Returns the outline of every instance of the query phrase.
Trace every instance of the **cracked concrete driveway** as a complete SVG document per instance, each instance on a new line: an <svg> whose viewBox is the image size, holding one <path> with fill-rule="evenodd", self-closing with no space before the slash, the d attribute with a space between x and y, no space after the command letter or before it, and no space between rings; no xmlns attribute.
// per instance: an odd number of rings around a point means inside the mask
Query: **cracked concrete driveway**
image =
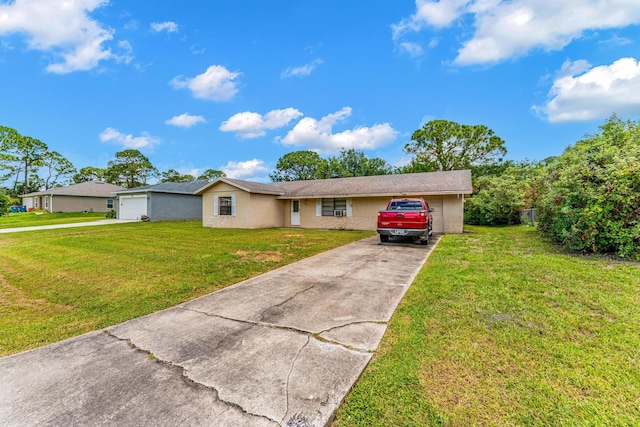
<svg viewBox="0 0 640 427"><path fill-rule="evenodd" d="M323 426L330 422L336 410L371 358L397 305L439 239L436 235L427 247L415 244L380 244L376 237L368 238L292 264L181 305L96 332L0 359L0 425L15 426L57 425L126 425L147 426L172 425L253 426Z"/></svg>

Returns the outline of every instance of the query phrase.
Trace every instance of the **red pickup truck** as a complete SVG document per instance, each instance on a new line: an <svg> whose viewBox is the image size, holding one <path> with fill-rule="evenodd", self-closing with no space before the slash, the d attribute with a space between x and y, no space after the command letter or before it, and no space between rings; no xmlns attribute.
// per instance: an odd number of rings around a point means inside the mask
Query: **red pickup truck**
<svg viewBox="0 0 640 427"><path fill-rule="evenodd" d="M387 242L390 237L410 237L414 239L419 238L421 244L426 245L432 232L432 215L433 209L421 198L405 198L401 199L391 199L388 204L386 210L379 211L377 222L377 232L379 233L381 242Z"/></svg>

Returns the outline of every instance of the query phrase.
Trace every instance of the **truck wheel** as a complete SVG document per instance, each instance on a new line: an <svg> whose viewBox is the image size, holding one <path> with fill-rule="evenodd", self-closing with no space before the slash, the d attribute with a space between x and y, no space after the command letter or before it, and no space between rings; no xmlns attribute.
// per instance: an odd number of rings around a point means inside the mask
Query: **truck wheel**
<svg viewBox="0 0 640 427"><path fill-rule="evenodd" d="M380 241L383 242L388 242L389 238L389 236L387 235L380 235Z"/></svg>
<svg viewBox="0 0 640 427"><path fill-rule="evenodd" d="M420 244L423 245L427 245L429 240L429 236L428 233L425 237L420 239Z"/></svg>

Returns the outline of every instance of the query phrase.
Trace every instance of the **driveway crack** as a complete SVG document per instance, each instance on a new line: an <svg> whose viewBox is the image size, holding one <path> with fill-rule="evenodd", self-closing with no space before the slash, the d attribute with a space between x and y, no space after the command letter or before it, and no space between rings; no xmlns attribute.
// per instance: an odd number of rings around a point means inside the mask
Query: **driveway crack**
<svg viewBox="0 0 640 427"><path fill-rule="evenodd" d="M268 308L268 309L261 313L260 318L260 319L264 319L265 313L269 311L273 311L283 306L294 299L300 295L309 291L316 287L318 285L315 283L311 285L297 292L296 292L289 297L277 304L275 304Z"/></svg>
<svg viewBox="0 0 640 427"><path fill-rule="evenodd" d="M194 387L206 390L212 393L214 397L214 399L238 410L247 416L265 419L272 423L279 424L278 421L272 419L264 415L255 414L248 411L238 404L221 399L218 390L214 387L203 384L195 381L189 377L186 369L181 365L165 360L159 358L150 351L139 347L133 343L131 339L119 337L107 329L102 330L106 335L119 341L125 342L133 349L141 353L148 355L149 360L159 363L172 370L179 371L181 378L193 387Z"/></svg>
<svg viewBox="0 0 640 427"><path fill-rule="evenodd" d="M284 330L298 333L306 335L312 335L311 332L291 327L258 321L252 321L250 320L233 318L216 314L214 314L199 310L182 306L180 308L187 311L190 311L207 316L245 324L255 326Z"/></svg>
<svg viewBox="0 0 640 427"><path fill-rule="evenodd" d="M372 324L387 325L388 323L387 321L371 320L361 320L357 321L349 322L343 324L334 326L330 328L324 330L318 333L321 334L326 333L333 330L343 328L349 326L363 324Z"/></svg>
<svg viewBox="0 0 640 427"><path fill-rule="evenodd" d="M310 340L310 336L307 336L307 340L304 345L302 345L292 362L287 376L285 392L286 398L286 407L285 412L282 419L280 423L282 425L284 422L284 420L287 415L289 411L289 388L290 378L293 371L295 365L301 353L305 347L309 344Z"/></svg>

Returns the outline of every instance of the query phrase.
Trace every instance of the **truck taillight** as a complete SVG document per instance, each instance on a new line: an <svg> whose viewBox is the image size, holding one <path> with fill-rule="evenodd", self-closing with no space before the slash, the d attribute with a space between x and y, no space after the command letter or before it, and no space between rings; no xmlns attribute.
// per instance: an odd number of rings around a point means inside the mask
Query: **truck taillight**
<svg viewBox="0 0 640 427"><path fill-rule="evenodd" d="M425 212L421 212L419 213L420 217L425 218L426 218L426 216Z"/></svg>

